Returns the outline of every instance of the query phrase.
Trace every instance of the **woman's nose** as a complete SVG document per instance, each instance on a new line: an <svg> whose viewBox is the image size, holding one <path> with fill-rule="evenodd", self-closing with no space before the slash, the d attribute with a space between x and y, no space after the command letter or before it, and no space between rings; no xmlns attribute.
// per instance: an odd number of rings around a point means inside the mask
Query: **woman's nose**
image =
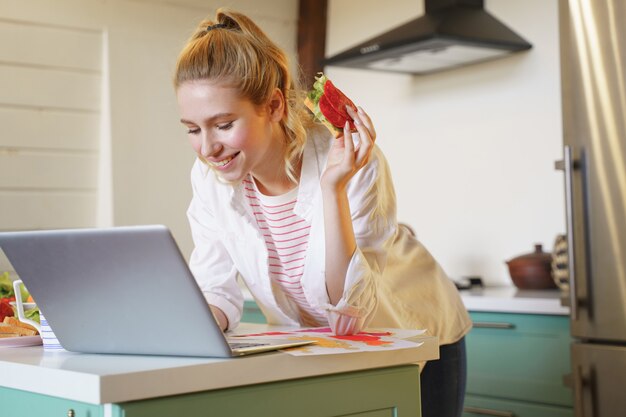
<svg viewBox="0 0 626 417"><path fill-rule="evenodd" d="M217 143L212 142L209 138L205 136L202 140L201 147L201 155L204 157L209 157L215 155L220 152L221 146Z"/></svg>

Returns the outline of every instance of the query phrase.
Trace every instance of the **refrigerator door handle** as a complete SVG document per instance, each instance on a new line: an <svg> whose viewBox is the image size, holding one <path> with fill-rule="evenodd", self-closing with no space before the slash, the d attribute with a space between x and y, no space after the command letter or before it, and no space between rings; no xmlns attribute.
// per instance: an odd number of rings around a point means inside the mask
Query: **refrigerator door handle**
<svg viewBox="0 0 626 417"><path fill-rule="evenodd" d="M596 412L595 395L595 382L593 373L593 369L578 365L575 370L574 381L575 405L576 417L594 417L598 414ZM586 397L589 400L585 401Z"/></svg>
<svg viewBox="0 0 626 417"><path fill-rule="evenodd" d="M573 197L573 178L574 162L572 158L572 146L564 146L564 157L562 161L555 161L555 169L564 171L565 183L565 198L566 220L567 249L568 261L569 288L570 292L570 310L572 321L578 321L578 298L576 286L574 254L574 230L573 207L574 202Z"/></svg>
<svg viewBox="0 0 626 417"><path fill-rule="evenodd" d="M573 371L574 387L573 385L574 390L575 406L576 417L585 417L583 393L582 368L578 366Z"/></svg>
<svg viewBox="0 0 626 417"><path fill-rule="evenodd" d="M504 322L473 322L473 327L476 328L500 329L515 329L516 325L512 323Z"/></svg>

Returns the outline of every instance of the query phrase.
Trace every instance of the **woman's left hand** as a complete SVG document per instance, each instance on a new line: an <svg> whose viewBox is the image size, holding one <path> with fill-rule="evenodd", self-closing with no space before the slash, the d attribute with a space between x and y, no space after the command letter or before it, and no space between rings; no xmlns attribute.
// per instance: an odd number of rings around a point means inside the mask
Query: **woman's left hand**
<svg viewBox="0 0 626 417"><path fill-rule="evenodd" d="M348 106L346 106L347 112L354 121L360 139L355 148L347 121L344 127L343 135L335 139L332 145L329 153L326 167L321 179L322 186L335 189L345 187L348 182L362 167L366 165L373 149L376 136L375 130L370 118L360 106L356 112Z"/></svg>

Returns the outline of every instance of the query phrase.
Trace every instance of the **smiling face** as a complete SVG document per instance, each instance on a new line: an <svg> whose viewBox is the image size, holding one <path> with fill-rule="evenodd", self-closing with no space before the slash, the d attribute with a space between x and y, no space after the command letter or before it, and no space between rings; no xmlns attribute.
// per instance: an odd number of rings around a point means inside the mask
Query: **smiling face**
<svg viewBox="0 0 626 417"><path fill-rule="evenodd" d="M231 183L238 183L250 173L260 182L273 181L277 173L284 170L284 159L285 145L284 134L279 124L284 112L284 101L279 91L275 92L267 105L255 106L251 101L239 96L238 91L234 88L206 80L184 82L177 90L177 97L182 123L187 127L189 139L194 150L224 181Z"/></svg>

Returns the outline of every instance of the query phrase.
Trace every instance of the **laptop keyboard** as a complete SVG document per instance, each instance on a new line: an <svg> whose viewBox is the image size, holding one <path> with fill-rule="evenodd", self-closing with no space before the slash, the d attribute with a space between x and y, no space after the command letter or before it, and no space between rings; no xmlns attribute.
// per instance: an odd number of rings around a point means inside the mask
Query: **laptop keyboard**
<svg viewBox="0 0 626 417"><path fill-rule="evenodd" d="M263 346L267 345L267 343L255 342L254 343L248 342L229 342L230 347L233 349L239 349L252 347Z"/></svg>

